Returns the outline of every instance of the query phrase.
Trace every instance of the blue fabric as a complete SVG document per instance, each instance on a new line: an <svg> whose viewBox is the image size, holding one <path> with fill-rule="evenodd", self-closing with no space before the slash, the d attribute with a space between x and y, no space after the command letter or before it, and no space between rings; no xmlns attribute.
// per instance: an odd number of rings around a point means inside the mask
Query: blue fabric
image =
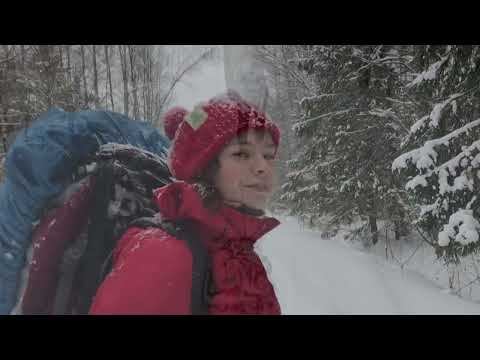
<svg viewBox="0 0 480 360"><path fill-rule="evenodd" d="M111 142L132 145L165 157L170 141L156 129L146 122L134 121L121 114L107 111L83 111L71 113L55 108L42 115L28 128L19 133L7 154L5 162L6 177L0 187L0 314L9 314L16 301L21 271L25 263L27 250L30 244L34 221L38 220L44 207L54 198L63 192L72 180L72 174L83 160L96 152L99 146Z"/></svg>

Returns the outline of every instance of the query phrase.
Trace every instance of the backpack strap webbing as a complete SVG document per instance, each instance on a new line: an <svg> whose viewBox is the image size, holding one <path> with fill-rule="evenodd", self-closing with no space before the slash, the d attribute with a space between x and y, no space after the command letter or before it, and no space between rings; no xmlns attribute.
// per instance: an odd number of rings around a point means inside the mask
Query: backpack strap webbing
<svg viewBox="0 0 480 360"><path fill-rule="evenodd" d="M108 209L114 187L113 168L111 163L107 162L102 164L99 173L102 176L97 176L94 192L94 203L91 208L90 221L88 228L88 241L84 252L81 258L78 271L76 275L76 287L75 312L79 314L88 314L93 299L100 284L99 274L101 273L102 264L115 246L116 240L113 235L114 229L114 224L112 220L108 218Z"/></svg>
<svg viewBox="0 0 480 360"><path fill-rule="evenodd" d="M171 235L186 242L192 254L192 277L191 300L191 311L192 315L204 315L208 314L208 309L210 297L214 289L214 284L212 274L211 260L206 247L202 241L194 234L192 223L186 220L182 221L172 222L163 221L156 217L149 218L145 217L133 221L130 226L140 227L144 228L153 227L161 228Z"/></svg>

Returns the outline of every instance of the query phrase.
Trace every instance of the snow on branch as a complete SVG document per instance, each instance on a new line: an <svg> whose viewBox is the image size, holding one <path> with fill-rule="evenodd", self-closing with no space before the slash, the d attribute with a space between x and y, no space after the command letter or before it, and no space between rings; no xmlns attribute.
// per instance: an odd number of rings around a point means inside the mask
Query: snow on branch
<svg viewBox="0 0 480 360"><path fill-rule="evenodd" d="M332 93L325 93L323 94L316 95L305 97L304 97L298 102L300 106L304 106L304 104L309 102L311 101L320 100L324 98L336 96L340 94Z"/></svg>
<svg viewBox="0 0 480 360"><path fill-rule="evenodd" d="M452 95L451 95L447 100L441 103L435 105L430 115L431 123L434 127L438 127L441 114L444 108L453 101L458 98L465 94L461 93L457 93Z"/></svg>
<svg viewBox="0 0 480 360"><path fill-rule="evenodd" d="M457 93L452 95L446 100L440 103L436 104L430 114L423 117L417 121L411 126L410 131L411 136L416 133L423 128L428 125L432 126L436 128L439 126L440 119L443 111L447 105L452 104L452 106L456 106L455 100L464 95L466 93Z"/></svg>
<svg viewBox="0 0 480 360"><path fill-rule="evenodd" d="M414 134L418 132L420 129L424 128L430 118L430 115L426 115L417 121L411 126L410 130L410 134Z"/></svg>
<svg viewBox="0 0 480 360"><path fill-rule="evenodd" d="M320 168L324 167L329 166L339 161L343 160L343 157L339 157L334 159L326 161L325 161L315 165L316 168Z"/></svg>
<svg viewBox="0 0 480 360"><path fill-rule="evenodd" d="M407 167L409 162L416 166L417 169L422 170L434 166L437 157L437 153L433 148L440 145L448 145L448 141L462 134L467 133L473 128L480 125L480 119L477 119L460 128L455 130L441 138L428 141L420 148L408 152L395 159L392 164L392 171L399 170Z"/></svg>
<svg viewBox="0 0 480 360"><path fill-rule="evenodd" d="M450 241L452 240L461 244L466 245L479 241L480 223L474 218L472 210L459 209L458 211L452 214L449 218L449 223L445 225L442 231L438 235L438 244L443 247L449 245Z"/></svg>
<svg viewBox="0 0 480 360"><path fill-rule="evenodd" d="M448 56L443 57L438 61L429 66L429 68L425 71L417 75L417 76L413 81L406 85L406 88L409 88L419 84L426 80L432 80L436 78L437 72L440 68L445 62L448 58L450 56L446 55Z"/></svg>
<svg viewBox="0 0 480 360"><path fill-rule="evenodd" d="M332 117L345 114L353 111L353 109L348 109L344 110L336 111L328 113L313 117L314 118L307 119L294 125L292 128L294 131L298 131L299 129L313 121L328 117Z"/></svg>
<svg viewBox="0 0 480 360"><path fill-rule="evenodd" d="M396 117L391 108L385 109L379 108L375 108L370 110L367 112L371 115L379 117L383 117L387 118Z"/></svg>
<svg viewBox="0 0 480 360"><path fill-rule="evenodd" d="M313 167L313 165L302 168L303 169L299 170L289 172L286 174L287 178L305 177Z"/></svg>
<svg viewBox="0 0 480 360"><path fill-rule="evenodd" d="M437 174L439 179L439 194L444 194L447 192L461 191L467 188L471 191L473 191L473 180L468 178L464 170L460 175L456 177L456 172L458 167L465 169L470 166L475 167L480 164L480 140L477 140L467 148L464 148L458 155L436 168L423 175L417 175L405 185L406 189L412 189L419 185L427 186L427 181L425 180L434 174ZM455 176L454 183L453 185L449 185L448 180L449 175ZM470 154L474 151L478 151L478 152L474 159Z"/></svg>
<svg viewBox="0 0 480 360"><path fill-rule="evenodd" d="M420 217L422 217L426 214L428 213L432 213L435 216L439 215L438 214L438 209L440 208L441 200L440 198L437 198L434 204L420 205Z"/></svg>
<svg viewBox="0 0 480 360"><path fill-rule="evenodd" d="M316 192L320 189L320 184L316 183L308 186L306 186L297 190L295 191L300 194L300 193L309 192L307 193Z"/></svg>

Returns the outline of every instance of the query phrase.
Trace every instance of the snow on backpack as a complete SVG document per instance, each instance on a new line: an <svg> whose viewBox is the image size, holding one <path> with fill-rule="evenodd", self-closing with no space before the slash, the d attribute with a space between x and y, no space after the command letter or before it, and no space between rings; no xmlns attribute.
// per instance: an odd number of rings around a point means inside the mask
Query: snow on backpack
<svg viewBox="0 0 480 360"><path fill-rule="evenodd" d="M205 248L188 230L188 224L167 224L158 218L151 191L172 181L166 162L167 141L157 130L145 123L131 120L120 114L102 111L84 111L70 114L55 108L36 121L30 128L19 134L7 155L7 176L0 188L0 305L0 313L25 314L86 314L98 287L111 268L111 254L123 232L130 226L159 227L188 242L193 255L192 294L191 308L193 314L206 314L208 305L207 294L210 284L209 259ZM19 224L17 233L9 235L9 225ZM35 225L31 219L38 219Z"/></svg>

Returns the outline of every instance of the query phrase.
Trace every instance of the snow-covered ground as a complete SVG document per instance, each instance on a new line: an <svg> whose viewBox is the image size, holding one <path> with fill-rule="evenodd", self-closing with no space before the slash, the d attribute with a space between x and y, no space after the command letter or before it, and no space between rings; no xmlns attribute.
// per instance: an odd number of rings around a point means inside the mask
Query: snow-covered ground
<svg viewBox="0 0 480 360"><path fill-rule="evenodd" d="M436 282L406 266L401 267L379 255L356 249L338 236L322 239L321 232L305 229L292 217L282 217L282 224L257 242L256 249L266 267L268 275L274 287L282 309L282 314L480 314L480 303L463 299L447 291ZM428 256L416 256L425 260Z"/></svg>

